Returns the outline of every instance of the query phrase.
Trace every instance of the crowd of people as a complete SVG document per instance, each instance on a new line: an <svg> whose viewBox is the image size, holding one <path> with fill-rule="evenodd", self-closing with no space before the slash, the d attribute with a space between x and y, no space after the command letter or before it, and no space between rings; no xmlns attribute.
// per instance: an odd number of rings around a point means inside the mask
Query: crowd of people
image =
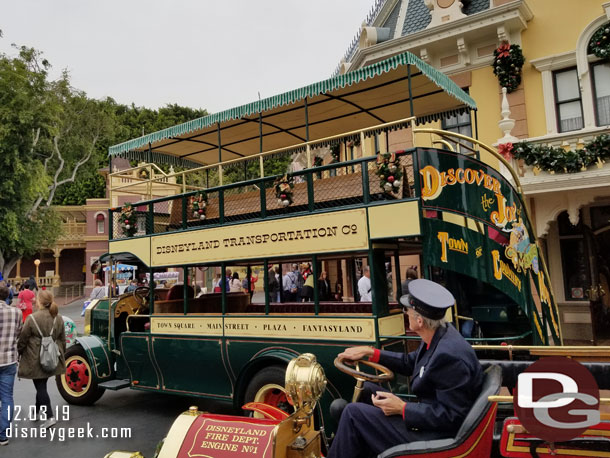
<svg viewBox="0 0 610 458"><path fill-rule="evenodd" d="M6 302L11 294L11 287L0 281L0 447L8 444L7 432L14 407L13 392L15 377L17 373L20 378L32 380L35 388L35 410L30 416L31 420L42 421L41 428L49 428L56 423L47 388L47 382L49 378L65 372L65 356L66 345L64 321L58 313L59 309L51 292L47 290L38 290L35 279L31 277L18 294L19 301ZM43 338L51 337L53 345L41 353L41 346ZM52 353L58 363L49 369L47 358ZM33 304L37 304L37 311L33 310Z"/></svg>

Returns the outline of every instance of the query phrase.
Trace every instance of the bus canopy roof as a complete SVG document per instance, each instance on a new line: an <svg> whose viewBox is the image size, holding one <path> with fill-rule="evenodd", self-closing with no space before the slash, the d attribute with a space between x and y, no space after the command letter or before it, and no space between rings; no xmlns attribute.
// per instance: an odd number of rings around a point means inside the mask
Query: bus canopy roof
<svg viewBox="0 0 610 458"><path fill-rule="evenodd" d="M440 118L440 114L462 109L477 109L474 100L448 77L410 53L406 52L368 66L297 89L190 121L110 147L110 155L142 160L149 158L154 162L163 162L186 167L193 167L225 161L260 153L259 134L262 130L263 151L269 151L364 128L413 116L429 121ZM219 158L219 142L223 150Z"/></svg>

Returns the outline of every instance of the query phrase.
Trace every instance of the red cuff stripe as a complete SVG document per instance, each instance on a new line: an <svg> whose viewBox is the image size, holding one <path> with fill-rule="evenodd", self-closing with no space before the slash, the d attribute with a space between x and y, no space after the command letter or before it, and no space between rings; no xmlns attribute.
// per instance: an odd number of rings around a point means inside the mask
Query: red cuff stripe
<svg viewBox="0 0 610 458"><path fill-rule="evenodd" d="M405 420L405 416L407 404L406 402L403 407L402 418L403 416L403 421Z"/></svg>
<svg viewBox="0 0 610 458"><path fill-rule="evenodd" d="M374 349L374 353L370 358L369 356L369 361L376 363L379 362L380 354L380 350L378 349Z"/></svg>

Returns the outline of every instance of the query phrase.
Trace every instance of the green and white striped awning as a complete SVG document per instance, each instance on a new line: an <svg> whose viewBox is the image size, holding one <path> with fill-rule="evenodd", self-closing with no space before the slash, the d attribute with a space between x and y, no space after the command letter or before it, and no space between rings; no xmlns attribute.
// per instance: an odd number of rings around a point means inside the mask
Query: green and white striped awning
<svg viewBox="0 0 610 458"><path fill-rule="evenodd" d="M262 122L263 150L268 151L304 142L306 138L306 110L310 141L411 116L428 116L464 107L476 109L475 101L448 77L410 53L403 53L374 64L297 89L190 121L110 147L109 155L132 158L141 157L144 151L158 154L156 158L171 156L175 165L209 164L219 161L219 131L223 161L259 153L259 112ZM413 103L413 114L409 104Z"/></svg>

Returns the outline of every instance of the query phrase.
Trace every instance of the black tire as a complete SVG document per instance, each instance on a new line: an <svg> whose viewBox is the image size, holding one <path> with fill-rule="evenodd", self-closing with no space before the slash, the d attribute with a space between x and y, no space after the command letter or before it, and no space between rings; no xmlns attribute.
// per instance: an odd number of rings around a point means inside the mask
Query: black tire
<svg viewBox="0 0 610 458"><path fill-rule="evenodd" d="M69 403L75 405L92 405L102 396L105 390L103 388L99 388L97 382L93 381L91 366L85 351L80 345L73 345L67 349L65 356L66 366L66 373L62 374L56 376L56 384L60 394Z"/></svg>
<svg viewBox="0 0 610 458"><path fill-rule="evenodd" d="M294 408L287 402L284 389L285 383L285 376L286 368L281 366L269 366L259 371L252 379L248 385L244 395L244 403L256 401L263 402L273 405L290 414L294 413Z"/></svg>

